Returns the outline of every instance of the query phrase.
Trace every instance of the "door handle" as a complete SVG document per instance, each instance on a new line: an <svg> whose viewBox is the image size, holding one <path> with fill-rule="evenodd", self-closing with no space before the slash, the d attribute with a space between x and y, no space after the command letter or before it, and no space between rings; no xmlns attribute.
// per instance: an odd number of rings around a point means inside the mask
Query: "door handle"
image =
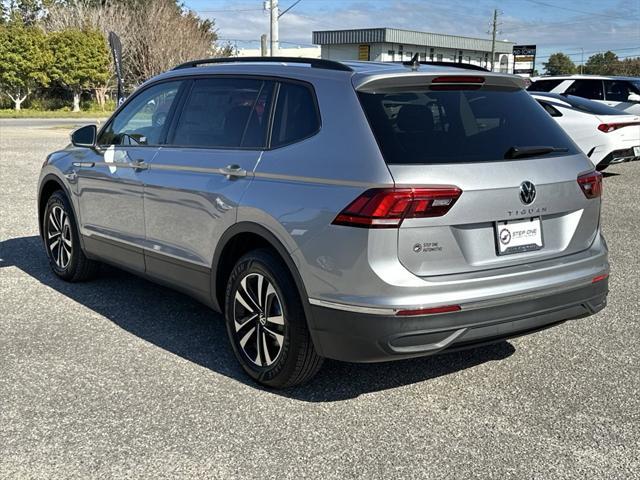
<svg viewBox="0 0 640 480"><path fill-rule="evenodd" d="M142 159L136 159L138 160L134 160L131 162L131 166L134 170L138 171L142 170L146 170L149 168L149 164L147 163Z"/></svg>
<svg viewBox="0 0 640 480"><path fill-rule="evenodd" d="M248 172L237 164L232 164L220 169L221 173L227 176L227 178L236 177L246 177Z"/></svg>

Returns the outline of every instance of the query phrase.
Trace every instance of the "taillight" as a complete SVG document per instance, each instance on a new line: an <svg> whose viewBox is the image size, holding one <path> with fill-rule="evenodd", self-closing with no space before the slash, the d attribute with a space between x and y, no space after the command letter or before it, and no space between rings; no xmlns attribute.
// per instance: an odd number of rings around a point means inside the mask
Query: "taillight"
<svg viewBox="0 0 640 480"><path fill-rule="evenodd" d="M597 198L601 196L603 188L602 179L602 173L595 171L593 171L588 173L578 176L577 181L585 196L589 199Z"/></svg>
<svg viewBox="0 0 640 480"><path fill-rule="evenodd" d="M601 131L605 133L609 133L624 127L637 125L640 126L640 122L622 122L620 123L605 123L599 124L597 128Z"/></svg>
<svg viewBox="0 0 640 480"><path fill-rule="evenodd" d="M439 217L445 215L459 198L462 192L459 188L452 186L439 186L426 188L401 188L395 189L375 188L366 191L352 202L334 219L333 224L367 228L391 228L398 227L405 218Z"/></svg>

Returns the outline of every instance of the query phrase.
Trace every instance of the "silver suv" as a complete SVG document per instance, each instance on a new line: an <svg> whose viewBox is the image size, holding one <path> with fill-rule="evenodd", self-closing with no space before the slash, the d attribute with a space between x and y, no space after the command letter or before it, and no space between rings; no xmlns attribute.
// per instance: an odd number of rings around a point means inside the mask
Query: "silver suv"
<svg viewBox="0 0 640 480"><path fill-rule="evenodd" d="M63 280L78 281L89 278L103 261L182 290L224 315L232 349L245 371L255 380L270 387L286 387L306 381L319 370L323 357L362 363L421 356L508 338L595 313L605 307L608 288L607 248L599 228L602 180L588 159L524 90L522 80L515 76L445 67L301 59L234 59L197 61L182 65L143 84L99 130L90 125L74 131L70 146L47 157L39 182L39 224L51 267Z"/></svg>

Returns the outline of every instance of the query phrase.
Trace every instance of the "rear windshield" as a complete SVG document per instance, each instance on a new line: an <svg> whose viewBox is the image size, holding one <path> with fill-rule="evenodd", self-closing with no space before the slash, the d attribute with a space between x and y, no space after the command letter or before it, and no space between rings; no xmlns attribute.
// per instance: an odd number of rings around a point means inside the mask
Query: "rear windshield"
<svg viewBox="0 0 640 480"><path fill-rule="evenodd" d="M521 89L489 90L484 88L477 90L432 91L427 89L394 93L358 93L361 103L386 162L392 164L466 163L502 160L512 147L548 146L568 150L547 155L564 155L577 153L575 145L549 115L536 102L528 93Z"/></svg>
<svg viewBox="0 0 640 480"><path fill-rule="evenodd" d="M621 112L621 111L603 104L580 97L572 95L563 95L561 100L565 101L571 105L574 108L581 111L597 115L619 115L625 112Z"/></svg>

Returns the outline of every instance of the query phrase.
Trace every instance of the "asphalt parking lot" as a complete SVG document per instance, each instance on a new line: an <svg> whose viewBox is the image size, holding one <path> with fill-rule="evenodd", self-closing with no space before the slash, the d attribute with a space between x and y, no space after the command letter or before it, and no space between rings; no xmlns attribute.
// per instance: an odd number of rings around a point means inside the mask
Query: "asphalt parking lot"
<svg viewBox="0 0 640 480"><path fill-rule="evenodd" d="M611 167L605 180L603 228L609 244L612 270L608 308L599 314L529 336L478 349L430 358L374 365L358 365L328 362L313 383L291 391L275 392L258 388L247 379L233 358L220 317L188 297L109 267L98 280L84 284L65 284L51 274L36 229L36 181L46 153L67 144L67 131L51 122L3 121L0 129L0 478L156 478L193 476L199 478L395 478L640 479L640 246L640 162Z"/></svg>

